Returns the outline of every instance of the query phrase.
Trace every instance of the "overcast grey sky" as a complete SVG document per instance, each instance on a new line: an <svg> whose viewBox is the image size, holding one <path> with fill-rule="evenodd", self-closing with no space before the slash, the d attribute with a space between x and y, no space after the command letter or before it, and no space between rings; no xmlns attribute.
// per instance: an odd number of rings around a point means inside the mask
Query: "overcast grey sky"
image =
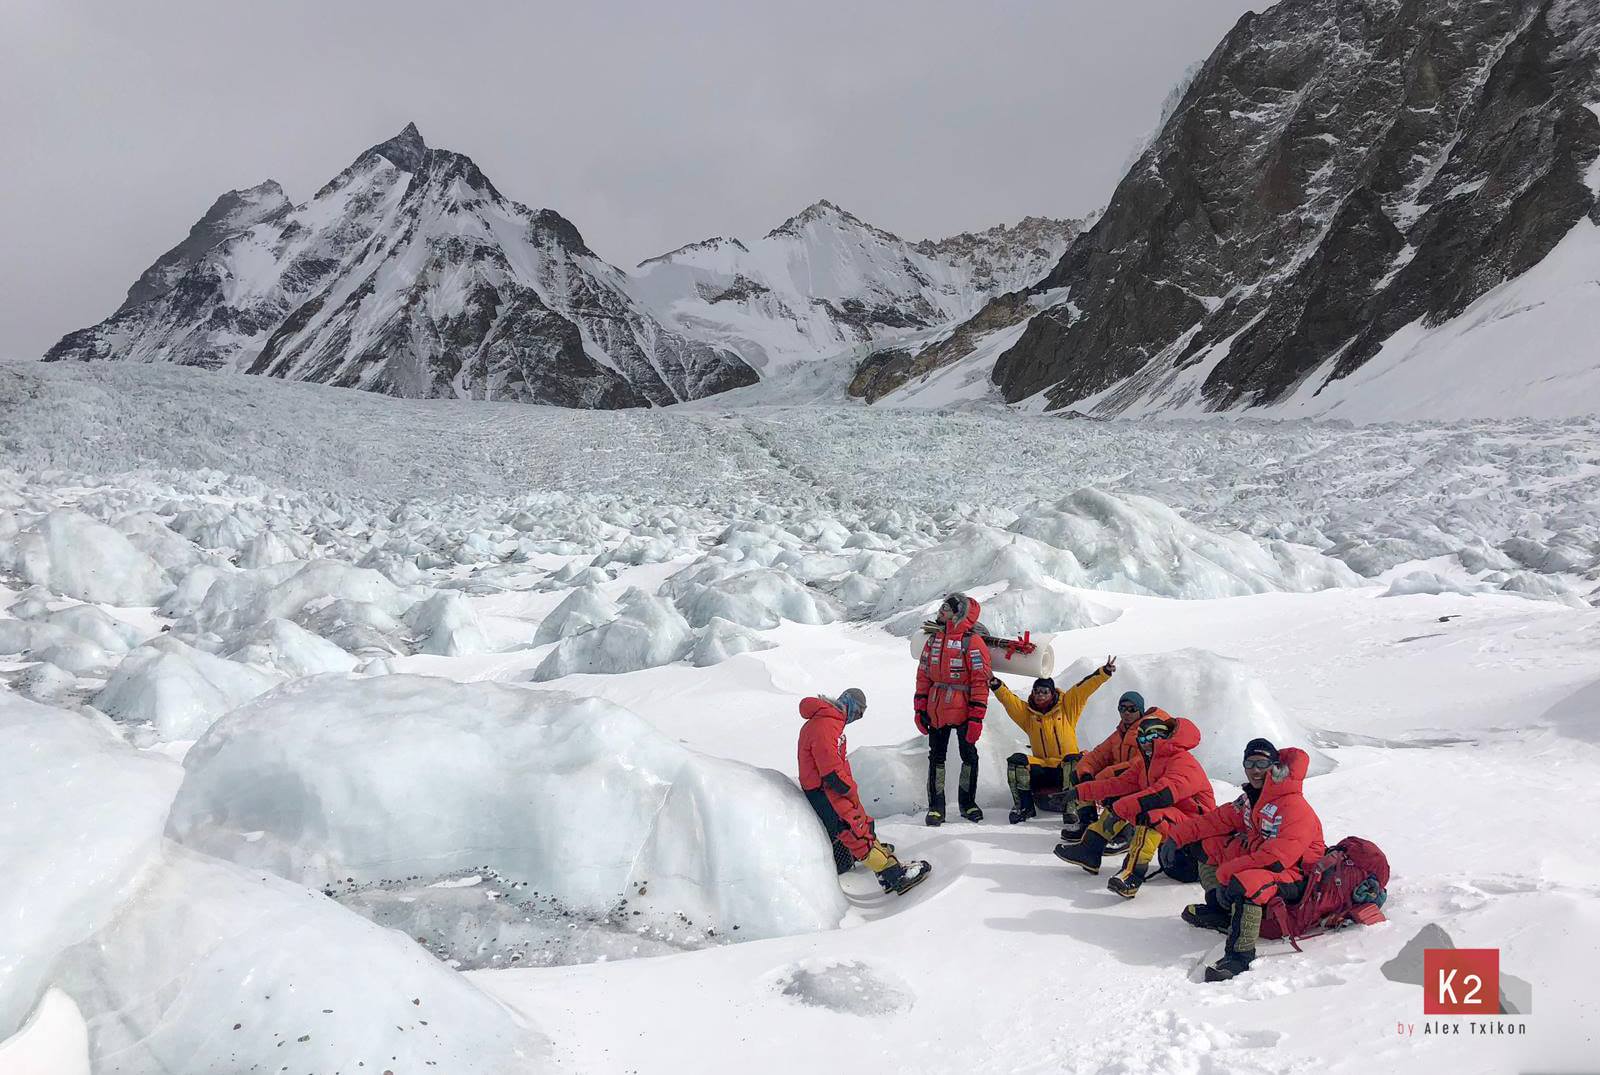
<svg viewBox="0 0 1600 1075"><path fill-rule="evenodd" d="M300 202L369 146L415 119L428 143L470 154L508 197L567 215L600 255L622 266L709 235L757 236L822 196L906 238L940 236L1035 214L1073 216L1102 205L1182 70L1208 53L1241 13L1268 0L792 0L637 0L606 2L236 0L0 0L0 355L35 357L64 333L107 316L142 269L181 238L220 192L275 178Z"/></svg>

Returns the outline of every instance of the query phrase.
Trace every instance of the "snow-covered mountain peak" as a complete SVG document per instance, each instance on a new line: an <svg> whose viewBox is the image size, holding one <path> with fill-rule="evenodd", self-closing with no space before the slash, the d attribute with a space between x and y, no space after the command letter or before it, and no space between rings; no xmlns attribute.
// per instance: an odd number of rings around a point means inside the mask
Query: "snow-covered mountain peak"
<svg viewBox="0 0 1600 1075"><path fill-rule="evenodd" d="M421 170L429 149L415 123L409 123L395 136L370 148L361 156L378 155L386 159L404 171L417 172Z"/></svg>
<svg viewBox="0 0 1600 1075"><path fill-rule="evenodd" d="M828 199L819 199L766 234L765 238L772 239L784 236L798 236L820 227L826 228L863 231L872 234L885 241L900 242L898 238L891 233L867 223Z"/></svg>
<svg viewBox="0 0 1600 1075"><path fill-rule="evenodd" d="M427 146L413 123L398 135L369 149L305 203L291 207L261 196L251 202L272 211L201 222L187 243L145 274L156 281L104 323L66 336L45 358L167 361L360 388L409 397L463 396L593 407L664 405L755 382L756 373L732 354L669 330L634 303L624 274L593 255L572 223L552 210L534 211L502 195L468 156Z"/></svg>
<svg viewBox="0 0 1600 1075"><path fill-rule="evenodd" d="M728 346L764 374L930 329L969 316L996 294L1030 286L1052 268L1077 230L1077 222L1030 218L1018 225L933 243L912 244L857 217L830 200L822 198L754 241L711 238L640 263L634 291L665 321L685 332Z"/></svg>
<svg viewBox="0 0 1600 1075"><path fill-rule="evenodd" d="M725 247L748 253L748 247L738 239L721 236L715 236L710 238L686 244L673 250L646 259L638 263L635 269L641 269L652 264L668 262L674 259L686 259L695 255L714 255Z"/></svg>
<svg viewBox="0 0 1600 1075"><path fill-rule="evenodd" d="M229 191L218 197L182 242L164 254L142 274L130 288L119 312L156 298L166 293L181 276L192 268L198 259L226 236L249 229L259 223L280 217L293 207L277 180L268 179L253 187Z"/></svg>

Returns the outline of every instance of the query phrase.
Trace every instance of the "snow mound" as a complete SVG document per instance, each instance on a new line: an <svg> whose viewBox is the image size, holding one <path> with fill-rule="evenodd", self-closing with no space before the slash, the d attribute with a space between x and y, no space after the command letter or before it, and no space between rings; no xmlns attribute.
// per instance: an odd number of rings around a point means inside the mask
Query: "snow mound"
<svg viewBox="0 0 1600 1075"><path fill-rule="evenodd" d="M842 610L833 599L807 587L789 575L769 568L756 568L708 583L692 582L678 588L677 604L692 627L702 627L719 618L760 631L775 628L784 620L813 625L829 624L841 618Z"/></svg>
<svg viewBox="0 0 1600 1075"><path fill-rule="evenodd" d="M66 627L45 622L21 619L0 618L0 654L30 654L58 645L86 641Z"/></svg>
<svg viewBox="0 0 1600 1075"><path fill-rule="evenodd" d="M41 585L54 592L88 602L125 606L149 606L158 604L173 588L165 570L118 531L78 511L63 509L54 511L16 537L14 554L17 572L29 583Z"/></svg>
<svg viewBox="0 0 1600 1075"><path fill-rule="evenodd" d="M34 701L49 705L57 704L62 698L76 687L77 677L72 673L48 661L41 660L28 666L12 681L13 690Z"/></svg>
<svg viewBox="0 0 1600 1075"><path fill-rule="evenodd" d="M1412 595L1473 594L1475 589L1460 585L1432 572L1419 570L1411 572L1393 580L1388 588L1382 596L1389 597Z"/></svg>
<svg viewBox="0 0 1600 1075"><path fill-rule="evenodd" d="M1113 622L1121 615L1120 611L1088 600L1073 591L1049 585L1013 586L981 602L983 624L999 636L1018 638L1025 631L1042 634L1094 627Z"/></svg>
<svg viewBox="0 0 1600 1075"><path fill-rule="evenodd" d="M169 834L191 847L318 887L349 878L362 882L449 875L484 865L581 910L604 913L626 897L643 918L678 919L748 938L830 929L842 918L843 902L824 834L795 786L776 773L693 753L618 706L559 693L404 675L365 679L321 678L294 683L222 719L191 749L185 761L186 777L170 815Z"/></svg>
<svg viewBox="0 0 1600 1075"><path fill-rule="evenodd" d="M150 737L160 741L191 740L199 737L220 715L259 696L283 680L280 675L206 653L169 636L162 636L125 657L92 703L103 712L123 722L142 726L141 740Z"/></svg>
<svg viewBox="0 0 1600 1075"><path fill-rule="evenodd" d="M124 655L143 641L144 633L137 628L114 618L95 605L78 605L48 613L42 617L44 622L64 628L109 653Z"/></svg>
<svg viewBox="0 0 1600 1075"><path fill-rule="evenodd" d="M1201 599L1279 591L1302 592L1360 584L1360 580L1347 566L1315 550L1281 541L1262 543L1243 533L1218 533L1189 522L1162 502L1143 496L1118 497L1086 487L1050 506L1042 504L1023 509L1010 530L1072 553L1082 565L1083 577L1075 584L1121 592L1191 599Z"/></svg>
<svg viewBox="0 0 1600 1075"><path fill-rule="evenodd" d="M573 674L616 674L674 663L687 655L694 641L689 624L672 604L633 588L624 596L620 617L591 631L563 639L533 672L532 681L543 682Z"/></svg>
<svg viewBox="0 0 1600 1075"><path fill-rule="evenodd" d="M280 672L292 678L329 673L345 673L354 671L359 663L357 659L334 644L288 620L271 619L242 634L227 657L231 660Z"/></svg>
<svg viewBox="0 0 1600 1075"><path fill-rule="evenodd" d="M1195 754L1213 779L1233 784L1242 780L1241 760L1245 745L1254 737L1265 737L1280 748L1292 746L1305 750L1311 759L1310 772L1313 776L1332 770L1334 761L1312 745L1313 733L1281 709L1265 685L1244 662L1205 650L1192 648L1157 654L1119 655L1117 674L1090 699L1078 729L1079 745L1087 750L1102 741L1117 725L1116 703L1122 692L1134 689L1143 695L1147 704L1195 722L1203 737ZM1072 684L1095 669L1099 661L1085 656L1057 674L1058 683Z"/></svg>
<svg viewBox="0 0 1600 1075"><path fill-rule="evenodd" d="M213 559L211 555L168 527L164 518L152 512L141 511L126 514L116 518L112 523L113 527L126 536L131 543L170 573L180 572Z"/></svg>
<svg viewBox="0 0 1600 1075"><path fill-rule="evenodd" d="M421 636L417 652L442 656L462 656L489 652L491 648L472 605L457 591L441 591L426 600L418 603L407 613L406 623Z"/></svg>
<svg viewBox="0 0 1600 1075"><path fill-rule="evenodd" d="M1014 534L976 522L959 525L946 540L917 552L885 582L877 602L877 614L882 617L938 601L951 592L976 589L989 584L1004 583L1025 587L1053 582L1078 586L1086 580L1081 566L1073 554L1027 536Z"/></svg>
<svg viewBox="0 0 1600 1075"><path fill-rule="evenodd" d="M915 1003L915 994L907 984L894 975L863 962L822 959L806 959L784 968L772 976L772 987L781 995L804 1005L862 1017L890 1015L911 1010Z"/></svg>
<svg viewBox="0 0 1600 1075"><path fill-rule="evenodd" d="M598 586L591 584L576 588L548 615L540 622L533 639L534 647L550 644L614 621L621 613L619 606L604 595Z"/></svg>
<svg viewBox="0 0 1600 1075"><path fill-rule="evenodd" d="M67 954L58 977L88 1016L94 1070L138 1072L240 1072L252 1070L332 1071L447 1071L473 1075L521 1075L548 1058L549 1042L502 1006L404 936L369 923L329 900L278 878L212 860L169 845L165 861L114 924Z"/></svg>
<svg viewBox="0 0 1600 1075"><path fill-rule="evenodd" d="M104 676L117 660L112 654L88 641L74 635L38 650L32 655L35 659L50 663L76 676Z"/></svg>
<svg viewBox="0 0 1600 1075"><path fill-rule="evenodd" d="M241 624L253 624L276 618L296 619L304 613L323 606L331 600L371 605L391 617L400 617L415 603L414 599L378 572L331 560L317 560L309 563L253 600L241 613Z"/></svg>
<svg viewBox="0 0 1600 1075"><path fill-rule="evenodd" d="M0 801L0 859L9 881L0 886L0 920L13 924L0 959L0 1039L15 1033L49 981L62 950L87 939L111 919L121 901L136 887L142 867L160 845L163 822L183 771L170 761L133 751L81 716L30 702L0 690L0 783L6 790Z"/></svg>
<svg viewBox="0 0 1600 1075"><path fill-rule="evenodd" d="M700 632L689 655L690 663L697 667L708 667L744 653L776 648L776 643L763 638L754 630L715 616Z"/></svg>
<svg viewBox="0 0 1600 1075"><path fill-rule="evenodd" d="M1563 699L1545 712L1540 718L1539 723L1546 723L1562 734L1590 743L1600 744L1600 680L1596 680Z"/></svg>

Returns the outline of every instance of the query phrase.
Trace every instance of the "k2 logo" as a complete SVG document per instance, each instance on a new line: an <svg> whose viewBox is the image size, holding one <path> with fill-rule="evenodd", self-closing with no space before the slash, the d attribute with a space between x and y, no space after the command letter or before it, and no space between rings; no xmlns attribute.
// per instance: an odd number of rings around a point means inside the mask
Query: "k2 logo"
<svg viewBox="0 0 1600 1075"><path fill-rule="evenodd" d="M1424 1015L1491 1015L1500 1013L1499 949L1429 949L1424 950Z"/></svg>

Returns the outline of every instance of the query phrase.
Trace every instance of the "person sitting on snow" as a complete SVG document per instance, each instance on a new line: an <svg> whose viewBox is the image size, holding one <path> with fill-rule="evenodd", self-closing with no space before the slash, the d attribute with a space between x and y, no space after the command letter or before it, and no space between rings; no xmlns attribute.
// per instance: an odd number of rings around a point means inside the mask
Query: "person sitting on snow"
<svg viewBox="0 0 1600 1075"><path fill-rule="evenodd" d="M1036 678L1026 703L995 677L990 677L989 686L1012 720L1029 738L1031 754L1015 753L1008 758L1007 776L1014 804L1008 820L1014 825L1037 816L1036 797L1065 791L1069 781L1066 774L1081 758L1075 730L1088 700L1115 672L1115 657L1108 657L1104 665L1079 681L1064 694L1058 691L1053 678Z"/></svg>
<svg viewBox="0 0 1600 1075"><path fill-rule="evenodd" d="M949 594L937 612L938 631L928 637L918 663L914 701L914 722L918 731L929 739L928 791L929 805L925 821L928 826L941 825L945 816L945 762L952 733L957 734L961 768L957 802L963 819L980 823L984 815L976 803L979 761L977 748L987 710L991 662L987 646L977 629L980 604L965 594Z"/></svg>
<svg viewBox="0 0 1600 1075"><path fill-rule="evenodd" d="M1311 758L1296 747L1279 751L1270 741L1257 737L1246 746L1243 760L1246 782L1237 800L1200 816L1177 821L1157 821L1165 836L1180 846L1200 842L1205 861L1198 867L1206 899L1183 909L1182 918L1194 926L1227 932L1224 956L1206 970L1206 981L1224 981L1248 969L1254 957L1264 907L1278 894L1291 903L1301 896L1304 873L1326 853L1320 820L1301 792Z"/></svg>
<svg viewBox="0 0 1600 1075"><path fill-rule="evenodd" d="M798 740L799 785L834 843L835 864L843 874L851 862L865 862L886 892L904 893L924 879L931 868L926 861L899 863L891 846L878 840L872 819L864 812L847 758L845 726L865 715L866 699L861 689L848 688L836 700L823 697L805 698L798 707L804 721Z"/></svg>
<svg viewBox="0 0 1600 1075"><path fill-rule="evenodd" d="M1138 723L1135 737L1137 756L1122 774L1080 783L1076 790L1081 800L1111 803L1111 809L1091 826L1080 843L1057 845L1057 856L1097 875L1110 833L1109 823L1133 826L1127 856L1121 869L1108 882L1107 888L1127 900L1136 896L1162 839L1157 824L1178 821L1216 808L1209 778L1191 752L1202 741L1198 727L1186 718L1175 718L1152 706Z"/></svg>
<svg viewBox="0 0 1600 1075"><path fill-rule="evenodd" d="M1074 843L1081 840L1097 812L1093 805L1082 802L1076 793L1076 786L1085 781L1115 776L1125 771L1138 754L1136 740L1137 728L1146 708L1142 694L1131 690L1123 693L1117 705L1119 724L1102 742L1080 758L1067 772L1067 794L1063 809L1064 826L1061 835L1064 843ZM1108 824L1106 831L1113 835L1106 851L1117 851L1126 848L1127 826Z"/></svg>

